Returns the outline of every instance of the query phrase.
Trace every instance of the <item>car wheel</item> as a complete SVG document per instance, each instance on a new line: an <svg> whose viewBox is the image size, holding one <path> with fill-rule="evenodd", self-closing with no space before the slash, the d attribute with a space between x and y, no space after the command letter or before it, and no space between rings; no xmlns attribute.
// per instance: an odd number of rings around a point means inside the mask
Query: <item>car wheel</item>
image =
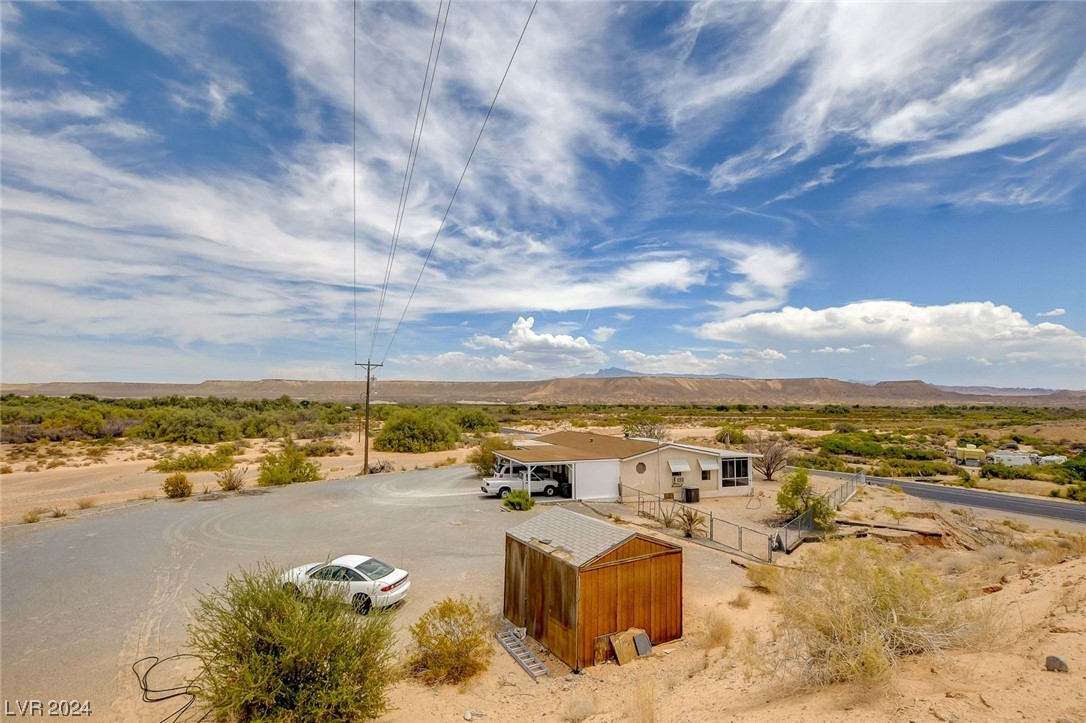
<svg viewBox="0 0 1086 723"><path fill-rule="evenodd" d="M554 496L557 491L556 487L551 485L547 485L543 491L545 496L550 497Z"/></svg>
<svg viewBox="0 0 1086 723"><path fill-rule="evenodd" d="M283 586L284 591L290 595L296 598L301 596L301 592L297 585L290 583L288 583Z"/></svg>
<svg viewBox="0 0 1086 723"><path fill-rule="evenodd" d="M365 615L370 612L372 605L370 598L366 595L360 593L353 598L353 608L360 614Z"/></svg>
<svg viewBox="0 0 1086 723"><path fill-rule="evenodd" d="M499 497L502 499L506 499L510 493L510 489L502 487L499 492Z"/></svg>

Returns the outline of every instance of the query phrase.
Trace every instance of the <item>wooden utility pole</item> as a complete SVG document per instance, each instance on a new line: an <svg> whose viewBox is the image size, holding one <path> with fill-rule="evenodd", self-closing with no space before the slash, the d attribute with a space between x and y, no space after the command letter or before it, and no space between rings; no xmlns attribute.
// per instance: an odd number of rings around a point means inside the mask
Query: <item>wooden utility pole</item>
<svg viewBox="0 0 1086 723"><path fill-rule="evenodd" d="M370 409L370 405L371 383L372 377L371 373L372 369L383 366L383 364L378 364L368 361L364 363L355 362L355 365L366 368L365 410L364 433L364 458L363 475L368 475L369 466L368 462L369 456Z"/></svg>

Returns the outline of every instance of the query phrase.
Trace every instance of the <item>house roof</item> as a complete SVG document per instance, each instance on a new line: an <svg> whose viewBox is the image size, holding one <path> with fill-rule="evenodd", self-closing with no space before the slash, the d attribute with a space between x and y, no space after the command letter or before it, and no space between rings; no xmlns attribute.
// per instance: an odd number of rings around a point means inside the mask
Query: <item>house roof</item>
<svg viewBox="0 0 1086 723"><path fill-rule="evenodd" d="M533 546L576 567L580 567L595 558L611 550L637 534L633 532L562 508L553 508L507 531L507 535L519 541Z"/></svg>
<svg viewBox="0 0 1086 723"><path fill-rule="evenodd" d="M582 451L582 458L605 458L610 459L617 458L622 459L659 448L663 444L654 440L632 439L601 434L567 431L563 431L540 436L536 440L559 446ZM583 453L591 453L594 457L584 457Z"/></svg>

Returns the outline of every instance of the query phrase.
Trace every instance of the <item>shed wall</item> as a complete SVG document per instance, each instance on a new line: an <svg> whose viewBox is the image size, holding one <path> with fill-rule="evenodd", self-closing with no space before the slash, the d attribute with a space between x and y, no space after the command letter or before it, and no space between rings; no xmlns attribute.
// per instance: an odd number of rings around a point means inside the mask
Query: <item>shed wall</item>
<svg viewBox="0 0 1086 723"><path fill-rule="evenodd" d="M528 634L545 646L560 659L572 666L576 656L577 569L511 537L506 536L506 568L503 612L506 618L515 625L526 628Z"/></svg>
<svg viewBox="0 0 1086 723"><path fill-rule="evenodd" d="M578 625L577 636L576 668L593 665L595 639L599 636L612 634L634 627L645 629L653 645L680 638L682 634L682 550L656 551L648 557L619 560L607 565L581 570L580 575L580 592L577 614Z"/></svg>

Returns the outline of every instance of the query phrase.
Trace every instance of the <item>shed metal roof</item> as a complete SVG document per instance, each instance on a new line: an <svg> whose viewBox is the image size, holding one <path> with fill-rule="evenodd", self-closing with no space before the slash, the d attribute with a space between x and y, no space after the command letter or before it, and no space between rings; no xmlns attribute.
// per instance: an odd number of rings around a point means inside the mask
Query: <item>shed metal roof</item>
<svg viewBox="0 0 1086 723"><path fill-rule="evenodd" d="M553 508L509 530L508 535L526 544L532 544L557 558L579 567L635 536L634 532L561 508Z"/></svg>

